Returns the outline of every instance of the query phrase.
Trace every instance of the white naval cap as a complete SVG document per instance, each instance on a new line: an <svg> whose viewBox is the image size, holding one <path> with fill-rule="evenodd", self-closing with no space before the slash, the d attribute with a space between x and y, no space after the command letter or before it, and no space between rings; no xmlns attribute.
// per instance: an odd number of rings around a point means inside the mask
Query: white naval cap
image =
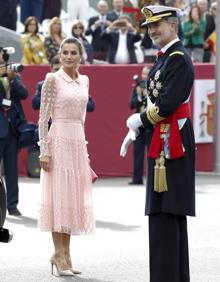
<svg viewBox="0 0 220 282"><path fill-rule="evenodd" d="M172 7L167 6L155 5L150 5L152 6L147 6L143 7L141 11L144 15L146 19L142 26L146 25L150 23L156 22L164 18L169 17L177 17L177 12L180 12L180 9Z"/></svg>

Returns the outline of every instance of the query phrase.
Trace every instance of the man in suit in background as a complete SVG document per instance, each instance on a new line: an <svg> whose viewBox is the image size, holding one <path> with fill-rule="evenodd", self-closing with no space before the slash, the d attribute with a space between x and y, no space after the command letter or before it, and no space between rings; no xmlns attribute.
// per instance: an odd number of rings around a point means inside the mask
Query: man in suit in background
<svg viewBox="0 0 220 282"><path fill-rule="evenodd" d="M116 20L122 15L123 15L124 0L113 0L112 5L112 11L109 11L107 15L110 21L112 21L112 22Z"/></svg>
<svg viewBox="0 0 220 282"><path fill-rule="evenodd" d="M91 35L92 39L91 43L93 48L94 54L94 59L105 61L107 56L108 44L106 41L102 36L102 34L107 27L111 24L111 22L108 16L107 17L108 6L107 2L103 0L100 0L97 5L97 10L99 14L98 16L92 17L89 19L88 23L88 27L85 33L86 36Z"/></svg>
<svg viewBox="0 0 220 282"><path fill-rule="evenodd" d="M195 216L195 143L192 125L190 118L190 105L189 101L194 80L194 68L190 57L177 35L178 29L178 21L177 14L179 10L173 7L159 6L147 6L142 9L146 19L144 25L147 25L149 35L155 45L159 46L158 58L148 75L147 87L149 102L147 110L140 114L136 113L128 118L127 125L132 130L139 130L143 127L151 131L150 135L151 140L148 152L148 163L147 186L145 214L149 216L149 239L150 271L150 282L190 282L187 224L187 216Z"/></svg>
<svg viewBox="0 0 220 282"><path fill-rule="evenodd" d="M103 38L107 41L109 46L108 55L108 62L112 64L132 64L137 63L137 60L135 52L135 43L141 40L141 36L132 25L129 16L125 15L122 15L109 26L103 34Z"/></svg>
<svg viewBox="0 0 220 282"><path fill-rule="evenodd" d="M23 84L19 76L15 72L15 71L5 66L5 60L4 58L5 54L4 49L0 46L0 163L3 158L4 170L5 176L7 195L7 204L8 214L16 216L20 216L21 214L17 207L19 199L18 194L19 194L18 179L18 169L17 165L18 145L17 125L18 127L19 120L23 118L23 111L21 103L21 99L26 99L28 95L28 92L26 88Z"/></svg>

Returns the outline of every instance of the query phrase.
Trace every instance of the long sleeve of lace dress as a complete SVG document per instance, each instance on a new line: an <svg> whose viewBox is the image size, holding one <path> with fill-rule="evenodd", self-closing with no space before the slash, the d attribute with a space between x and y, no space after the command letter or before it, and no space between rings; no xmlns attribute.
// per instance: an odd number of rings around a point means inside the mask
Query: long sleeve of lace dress
<svg viewBox="0 0 220 282"><path fill-rule="evenodd" d="M40 111L39 122L39 133L40 153L40 157L49 156L51 156L49 147L48 128L48 122L51 116L52 110L53 107L56 94L56 84L54 75L52 73L48 73L45 80L42 88L41 99Z"/></svg>

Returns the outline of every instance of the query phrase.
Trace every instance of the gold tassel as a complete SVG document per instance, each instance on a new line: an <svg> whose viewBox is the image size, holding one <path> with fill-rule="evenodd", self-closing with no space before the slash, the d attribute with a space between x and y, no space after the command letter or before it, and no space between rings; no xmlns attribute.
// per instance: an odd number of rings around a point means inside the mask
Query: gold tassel
<svg viewBox="0 0 220 282"><path fill-rule="evenodd" d="M165 152L161 151L159 161L159 184L158 191L159 193L163 192L168 191L167 185L166 172L165 162L164 153Z"/></svg>
<svg viewBox="0 0 220 282"><path fill-rule="evenodd" d="M154 190L155 192L159 192L159 159L157 159L155 160L154 173Z"/></svg>

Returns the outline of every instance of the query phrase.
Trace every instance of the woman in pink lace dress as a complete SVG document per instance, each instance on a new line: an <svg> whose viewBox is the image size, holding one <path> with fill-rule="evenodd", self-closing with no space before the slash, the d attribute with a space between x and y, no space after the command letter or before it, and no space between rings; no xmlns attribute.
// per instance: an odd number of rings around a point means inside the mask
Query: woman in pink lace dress
<svg viewBox="0 0 220 282"><path fill-rule="evenodd" d="M62 43L60 49L60 61L62 65L61 69L55 73L51 73L47 74L42 91L39 125L40 149L42 199L40 205L39 227L41 231L51 231L55 250L55 252L51 259L52 271L54 264L59 275L71 275L81 273L73 268L70 256L70 236L76 234L85 234L92 233L95 229L93 210L92 205L91 174L84 132L84 123L88 98L88 94L89 80L87 76L79 74L78 69L83 53L83 49L81 43L75 38L67 38ZM48 133L48 121L51 116L52 120L52 124Z"/></svg>

